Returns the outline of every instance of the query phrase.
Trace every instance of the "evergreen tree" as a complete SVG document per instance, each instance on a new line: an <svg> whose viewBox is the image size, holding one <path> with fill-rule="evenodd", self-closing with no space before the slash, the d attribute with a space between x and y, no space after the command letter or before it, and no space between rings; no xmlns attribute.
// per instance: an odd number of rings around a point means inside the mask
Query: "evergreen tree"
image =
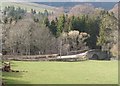
<svg viewBox="0 0 120 86"><path fill-rule="evenodd" d="M53 20L52 19L50 26L49 25L50 30L53 34L54 35L56 36L57 30L56 22Z"/></svg>
<svg viewBox="0 0 120 86"><path fill-rule="evenodd" d="M44 22L44 24L47 26L45 27L49 27L50 23L48 17L45 17Z"/></svg>
<svg viewBox="0 0 120 86"><path fill-rule="evenodd" d="M97 40L97 44L101 46L103 50L107 47L107 48L111 46L108 46L108 44L114 44L114 43L116 40L116 35L114 33L116 32L117 28L117 23L116 18L115 18L111 15L110 15L107 13L106 13L102 16L100 26L99 36Z"/></svg>
<svg viewBox="0 0 120 86"><path fill-rule="evenodd" d="M61 17L60 15L57 25L57 36L61 36L59 35L63 32L65 20L65 16L63 14Z"/></svg>
<svg viewBox="0 0 120 86"><path fill-rule="evenodd" d="M45 8L44 12L44 16L47 17L49 14L47 10Z"/></svg>
<svg viewBox="0 0 120 86"><path fill-rule="evenodd" d="M74 27L73 27L75 16L73 15L70 19L69 26L70 30L74 30Z"/></svg>
<svg viewBox="0 0 120 86"><path fill-rule="evenodd" d="M34 9L33 14L36 14L36 10L35 11Z"/></svg>
<svg viewBox="0 0 120 86"><path fill-rule="evenodd" d="M32 15L34 10L32 9L31 9L31 10Z"/></svg>

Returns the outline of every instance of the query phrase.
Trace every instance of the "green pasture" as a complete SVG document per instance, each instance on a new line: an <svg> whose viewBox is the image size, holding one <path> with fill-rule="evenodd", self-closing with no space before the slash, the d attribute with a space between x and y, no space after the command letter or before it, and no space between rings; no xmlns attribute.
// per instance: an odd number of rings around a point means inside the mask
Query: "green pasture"
<svg viewBox="0 0 120 86"><path fill-rule="evenodd" d="M72 62L34 62L16 61L12 61L11 63L13 71L14 70L18 70L21 72L10 72L12 73L4 72L3 75L3 80L8 84L117 84L118 82L118 62L116 61L90 61Z"/></svg>

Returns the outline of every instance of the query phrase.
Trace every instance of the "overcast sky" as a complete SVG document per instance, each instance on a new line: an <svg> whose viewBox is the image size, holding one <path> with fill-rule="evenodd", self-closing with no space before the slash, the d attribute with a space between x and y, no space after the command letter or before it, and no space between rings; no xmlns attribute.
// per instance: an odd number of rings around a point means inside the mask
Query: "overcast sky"
<svg viewBox="0 0 120 86"><path fill-rule="evenodd" d="M118 2L120 0L0 0L3 2L9 2L7 1L16 2L27 2L25 1L32 2Z"/></svg>

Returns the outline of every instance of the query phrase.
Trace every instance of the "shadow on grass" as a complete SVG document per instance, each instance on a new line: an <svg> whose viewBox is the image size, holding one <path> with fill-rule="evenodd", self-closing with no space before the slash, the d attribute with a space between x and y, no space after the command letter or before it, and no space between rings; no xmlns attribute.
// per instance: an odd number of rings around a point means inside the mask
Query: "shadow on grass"
<svg viewBox="0 0 120 86"><path fill-rule="evenodd" d="M17 72L3 72L2 78L4 83L7 84L4 86L9 86L11 83L11 85L14 84L28 84L28 82L20 80L18 80L18 78L22 78L23 76L24 75L20 72L15 73Z"/></svg>
<svg viewBox="0 0 120 86"><path fill-rule="evenodd" d="M18 70L11 69L14 70L14 72L10 71L12 72L2 72L2 80L5 85L6 86L10 86L8 85L12 86L12 84L28 84L28 82L26 81L19 80L23 77L24 73L28 73L23 71L22 71L18 69ZM19 65L17 65L13 62L11 62L11 67L17 67Z"/></svg>

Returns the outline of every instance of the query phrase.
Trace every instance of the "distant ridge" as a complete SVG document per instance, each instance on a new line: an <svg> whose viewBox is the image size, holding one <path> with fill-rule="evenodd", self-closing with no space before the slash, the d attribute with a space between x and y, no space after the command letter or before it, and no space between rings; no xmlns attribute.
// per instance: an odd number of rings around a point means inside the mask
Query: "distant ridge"
<svg viewBox="0 0 120 86"><path fill-rule="evenodd" d="M112 9L117 2L33 2L35 3L42 4L55 7L65 7L63 8L74 7L76 5L85 4L83 3L88 3L92 4L95 8L102 8L106 10L108 10Z"/></svg>

